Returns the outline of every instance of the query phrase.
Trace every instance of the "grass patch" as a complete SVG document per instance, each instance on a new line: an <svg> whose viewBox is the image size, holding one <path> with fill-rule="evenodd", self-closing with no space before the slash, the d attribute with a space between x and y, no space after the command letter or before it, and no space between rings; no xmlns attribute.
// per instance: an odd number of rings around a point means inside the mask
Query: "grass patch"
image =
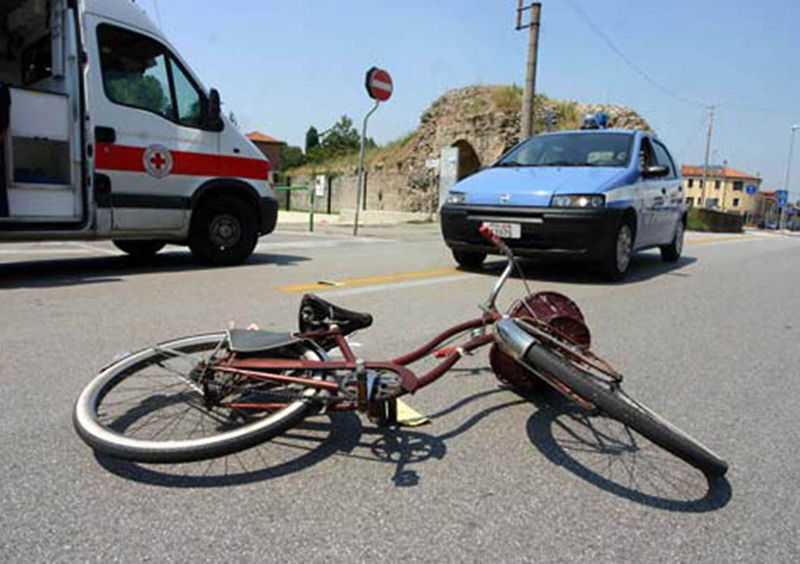
<svg viewBox="0 0 800 564"><path fill-rule="evenodd" d="M523 90L520 87L516 85L504 86L493 89L491 93L492 102L496 108L502 111L512 111L517 110L521 107Z"/></svg>
<svg viewBox="0 0 800 564"><path fill-rule="evenodd" d="M694 208L690 208L688 212L686 228L689 230L698 231L709 231L709 228L705 221L702 219L698 210Z"/></svg>

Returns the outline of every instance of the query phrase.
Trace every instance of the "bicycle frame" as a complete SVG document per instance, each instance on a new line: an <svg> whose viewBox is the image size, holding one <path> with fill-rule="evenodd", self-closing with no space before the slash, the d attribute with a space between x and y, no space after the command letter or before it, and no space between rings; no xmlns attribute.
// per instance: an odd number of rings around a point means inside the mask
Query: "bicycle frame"
<svg viewBox="0 0 800 564"><path fill-rule="evenodd" d="M313 360L260 357L237 358L235 354L214 365L215 371L241 377L287 384L297 384L334 393L340 390L339 383L314 376L334 371L347 371L359 376L359 401L332 402L327 409L334 411L360 409L365 410L368 397L364 375L370 371L393 372L399 377L403 390L401 394L413 393L439 379L466 354L494 342L495 338L487 329L503 317L496 307L496 299L515 266L513 258L509 250L509 263L495 284L487 301L481 308L484 312L482 316L451 327L433 338L416 350L388 361L364 361L357 358L341 330L335 326L330 330L296 334L297 338L311 340L333 337L344 360ZM444 359L438 364L420 377L407 366L433 354ZM224 407L244 409L276 409L284 407L286 403L233 403L219 404ZM460 346L437 350L441 344L468 331L479 331L479 333ZM302 372L304 376L293 376L277 372L294 371Z"/></svg>

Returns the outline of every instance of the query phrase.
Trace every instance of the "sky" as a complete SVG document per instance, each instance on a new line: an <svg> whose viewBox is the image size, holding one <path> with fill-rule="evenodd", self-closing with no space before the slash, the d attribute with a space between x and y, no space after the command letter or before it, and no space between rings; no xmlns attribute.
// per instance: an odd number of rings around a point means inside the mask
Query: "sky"
<svg viewBox="0 0 800 564"><path fill-rule="evenodd" d="M346 114L359 124L372 104L364 89L364 72L374 65L391 72L395 86L393 97L370 118L368 135L383 145L416 129L422 112L447 90L468 85L524 84L528 32L515 30L517 0L232 0L208 2L193 0L137 0L153 17L206 86L220 89L225 111L233 111L244 131L258 130L301 147L310 124L322 132ZM710 161L761 175L764 189L784 188L792 125L800 122L800 3L793 0L543 0L536 90L551 97L576 101L625 104L643 116L670 148L677 161L687 164L703 164L709 105L716 106ZM790 184L793 200L800 199L800 139L796 139Z"/></svg>

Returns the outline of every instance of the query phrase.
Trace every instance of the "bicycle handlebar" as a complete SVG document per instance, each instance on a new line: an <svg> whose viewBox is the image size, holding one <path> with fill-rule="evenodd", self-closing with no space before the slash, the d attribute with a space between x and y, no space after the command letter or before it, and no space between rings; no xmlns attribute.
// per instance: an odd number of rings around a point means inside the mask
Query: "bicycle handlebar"
<svg viewBox="0 0 800 564"><path fill-rule="evenodd" d="M478 230L481 235L487 239L507 256L507 257L512 258L513 254L510 249L500 236L498 236L491 228L486 225L482 225Z"/></svg>

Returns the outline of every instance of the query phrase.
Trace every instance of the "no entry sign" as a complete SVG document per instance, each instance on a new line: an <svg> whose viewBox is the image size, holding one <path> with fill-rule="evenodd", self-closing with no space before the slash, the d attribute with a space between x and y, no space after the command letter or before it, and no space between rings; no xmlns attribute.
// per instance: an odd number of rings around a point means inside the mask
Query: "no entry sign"
<svg viewBox="0 0 800 564"><path fill-rule="evenodd" d="M393 83L390 74L386 71L373 66L366 74L366 88L370 97L382 102L387 100L391 97L393 90Z"/></svg>

